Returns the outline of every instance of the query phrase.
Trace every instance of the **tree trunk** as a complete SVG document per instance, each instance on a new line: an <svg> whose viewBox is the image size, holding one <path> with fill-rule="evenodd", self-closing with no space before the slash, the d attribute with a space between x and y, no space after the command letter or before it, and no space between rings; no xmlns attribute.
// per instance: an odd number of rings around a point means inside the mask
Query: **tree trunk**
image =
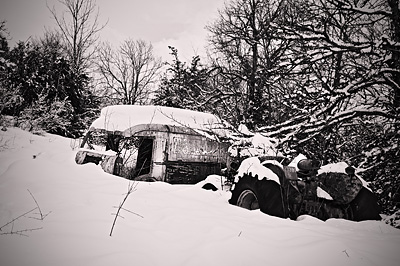
<svg viewBox="0 0 400 266"><path fill-rule="evenodd" d="M393 105L396 110L396 112L400 112L400 51L398 47L393 47L392 52L392 59L390 63L389 67L396 71L391 72L393 73L392 78L396 85L394 88L394 96ZM391 9L392 15L391 17L392 21L392 26L393 34L392 39L396 44L400 43L400 15L399 0L388 0L388 3Z"/></svg>

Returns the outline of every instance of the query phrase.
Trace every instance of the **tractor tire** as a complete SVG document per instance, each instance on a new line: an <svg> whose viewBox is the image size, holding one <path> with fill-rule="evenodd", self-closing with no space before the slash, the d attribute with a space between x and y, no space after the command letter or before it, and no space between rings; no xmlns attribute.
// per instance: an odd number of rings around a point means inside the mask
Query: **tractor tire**
<svg viewBox="0 0 400 266"><path fill-rule="evenodd" d="M251 210L260 209L261 212L271 215L283 218L287 218L287 211L285 210L282 198L282 194L280 185L275 181L263 179L259 180L257 174L254 178L251 173L249 174L244 174L234 186L232 193L231 199L229 201L230 204L234 205Z"/></svg>

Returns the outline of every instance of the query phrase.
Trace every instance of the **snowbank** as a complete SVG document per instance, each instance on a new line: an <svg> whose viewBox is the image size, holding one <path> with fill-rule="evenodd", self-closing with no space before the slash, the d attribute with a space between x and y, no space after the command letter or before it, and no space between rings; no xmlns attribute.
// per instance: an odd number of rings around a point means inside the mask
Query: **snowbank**
<svg viewBox="0 0 400 266"><path fill-rule="evenodd" d="M374 221L355 222L337 219L333 219L323 222L309 216L302 216L298 222L269 216L257 211L251 211L227 204L228 192L202 190L200 185L172 185L160 182L147 183L139 181L135 191L127 199L116 223L112 236L109 236L116 208L125 197L130 181L103 172L99 166L93 164L77 165L74 161L76 151L74 141L52 135L36 136L17 129L0 132L0 230L0 264L9 266L32 265L83 265L87 266L116 265L166 266L225 265L279 265L370 266L374 265L397 266L400 261L400 231L382 222ZM30 213L5 226L8 222L33 209ZM40 220L40 214L35 199L45 219ZM24 236L10 233L20 231ZM219 180L214 176L216 186Z"/></svg>

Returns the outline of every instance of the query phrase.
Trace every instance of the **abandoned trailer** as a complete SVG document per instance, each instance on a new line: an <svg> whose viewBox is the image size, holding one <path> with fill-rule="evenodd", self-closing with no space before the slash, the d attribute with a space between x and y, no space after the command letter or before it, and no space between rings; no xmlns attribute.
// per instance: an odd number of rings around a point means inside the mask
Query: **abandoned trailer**
<svg viewBox="0 0 400 266"><path fill-rule="evenodd" d="M163 181L174 184L194 184L204 179L211 174L219 174L229 160L228 151L229 143L223 141L226 137L226 124L221 120L212 114L161 106L145 106L126 105L122 106L110 106L102 109L100 117L93 122L84 138L80 149L76 156L77 164L93 163L100 164L106 172L130 179L150 181Z"/></svg>

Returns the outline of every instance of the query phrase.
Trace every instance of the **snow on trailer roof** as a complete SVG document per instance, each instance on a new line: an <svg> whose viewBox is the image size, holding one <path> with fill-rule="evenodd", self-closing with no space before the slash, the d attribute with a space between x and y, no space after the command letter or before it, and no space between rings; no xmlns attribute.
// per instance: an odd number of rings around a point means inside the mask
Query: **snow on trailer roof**
<svg viewBox="0 0 400 266"><path fill-rule="evenodd" d="M196 130L207 131L211 131L221 136L226 136L225 128L226 124L218 117L212 114L189 110L163 106L143 105L114 105L103 108L101 111L100 117L95 120L90 127L90 129L97 129L109 131L119 131L123 132L135 126L151 124L157 124L180 127L186 127Z"/></svg>

